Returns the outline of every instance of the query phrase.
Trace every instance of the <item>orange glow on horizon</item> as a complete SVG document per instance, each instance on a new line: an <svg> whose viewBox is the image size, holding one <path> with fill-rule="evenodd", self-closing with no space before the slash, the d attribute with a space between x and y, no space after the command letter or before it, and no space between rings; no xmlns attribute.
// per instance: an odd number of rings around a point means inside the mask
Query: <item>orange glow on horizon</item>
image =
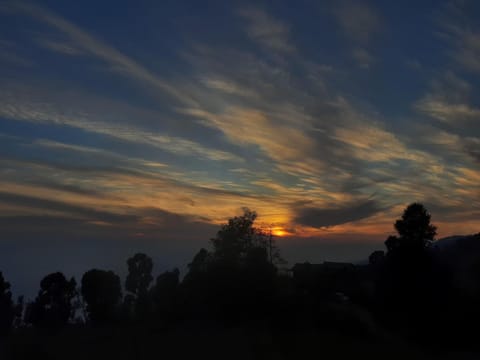
<svg viewBox="0 0 480 360"><path fill-rule="evenodd" d="M283 237L288 235L288 232L281 228L276 228L272 229L272 235L279 237Z"/></svg>

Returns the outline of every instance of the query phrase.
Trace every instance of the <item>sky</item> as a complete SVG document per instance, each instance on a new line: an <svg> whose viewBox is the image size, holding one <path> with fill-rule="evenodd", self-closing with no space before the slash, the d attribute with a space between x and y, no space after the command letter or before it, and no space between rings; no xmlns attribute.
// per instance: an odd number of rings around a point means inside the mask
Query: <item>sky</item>
<svg viewBox="0 0 480 360"><path fill-rule="evenodd" d="M284 257L291 264L300 261L357 261L365 258L395 231L392 224L410 202L422 202L429 210L441 236L480 232L480 98L475 95L480 85L480 3L473 1L192 1L53 1L30 2L0 0L0 268L18 291L29 292L45 273L60 270L76 276L93 267L124 271L126 258L139 250L153 256L157 271L185 266L200 247L207 247L221 224L247 207L258 212L258 226L272 229Z"/></svg>

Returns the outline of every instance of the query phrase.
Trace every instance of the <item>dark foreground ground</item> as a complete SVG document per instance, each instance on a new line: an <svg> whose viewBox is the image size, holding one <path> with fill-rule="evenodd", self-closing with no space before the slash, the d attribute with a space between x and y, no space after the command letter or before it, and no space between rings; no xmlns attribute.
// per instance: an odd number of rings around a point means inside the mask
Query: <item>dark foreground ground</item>
<svg viewBox="0 0 480 360"><path fill-rule="evenodd" d="M195 326L188 329L146 331L141 329L102 329L68 328L56 334L41 334L28 329L3 339L1 345L0 360L19 359L51 360L63 359L79 360L110 359L120 360L135 359L272 359L278 360L287 359L405 359L411 360L420 359L480 359L480 354L445 350L444 344L440 344L438 349L433 348L426 349L408 344L395 338L374 339L348 335L334 332L316 331L294 332L284 331L278 332L264 329L260 326L238 328L208 329Z"/></svg>

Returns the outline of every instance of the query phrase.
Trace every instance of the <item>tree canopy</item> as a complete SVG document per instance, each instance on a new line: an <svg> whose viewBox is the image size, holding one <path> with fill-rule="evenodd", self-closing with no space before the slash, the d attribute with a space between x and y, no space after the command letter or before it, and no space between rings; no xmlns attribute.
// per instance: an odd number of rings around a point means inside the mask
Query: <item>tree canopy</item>
<svg viewBox="0 0 480 360"><path fill-rule="evenodd" d="M74 278L67 280L61 272L55 272L46 276L41 280L39 293L34 302L30 304L29 309L27 309L26 320L36 326L42 327L57 328L66 324L73 316L74 309L72 303L73 298L77 295L76 288L76 282Z"/></svg>
<svg viewBox="0 0 480 360"><path fill-rule="evenodd" d="M86 272L83 276L81 282L81 293L87 307L86 309L90 320L91 321L96 324L106 322L113 319L116 306L119 304L122 295L120 278L116 274L111 271L93 269Z"/></svg>
<svg viewBox="0 0 480 360"><path fill-rule="evenodd" d="M424 249L433 241L437 233L436 228L431 222L431 216L425 207L419 203L411 203L404 211L400 219L395 222L394 226L399 236L391 236L386 240L385 244L389 252L393 252L399 249Z"/></svg>
<svg viewBox="0 0 480 360"><path fill-rule="evenodd" d="M145 295L153 279L152 273L153 267L153 262L151 258L145 254L141 253L137 253L132 257L127 260L128 269L128 273L125 284L125 289L131 293L138 297Z"/></svg>
<svg viewBox="0 0 480 360"><path fill-rule="evenodd" d="M262 259L271 263L276 262L280 262L281 259L278 250L275 246L273 236L260 228L253 226L257 217L257 213L244 207L242 215L230 218L227 223L222 225L215 238L211 239L213 246L213 258L218 261L223 261L238 264L243 264L247 261L251 262L254 258L258 260Z"/></svg>

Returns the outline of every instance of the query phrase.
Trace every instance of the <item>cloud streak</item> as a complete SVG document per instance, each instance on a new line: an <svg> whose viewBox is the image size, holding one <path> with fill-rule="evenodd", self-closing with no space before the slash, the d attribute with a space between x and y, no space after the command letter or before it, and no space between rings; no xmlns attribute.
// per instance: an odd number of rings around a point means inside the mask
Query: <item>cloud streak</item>
<svg viewBox="0 0 480 360"><path fill-rule="evenodd" d="M368 200L363 202L356 201L355 203L347 204L345 206L338 208L312 208L306 207L298 209L295 219L296 222L302 225L310 226L316 228L328 227L345 224L363 219L368 218L382 210L381 206L373 200Z"/></svg>
<svg viewBox="0 0 480 360"><path fill-rule="evenodd" d="M286 24L279 20L274 18L264 11L258 8L251 7L239 10L239 14L248 22L247 30L246 31L250 38L262 45L272 50L287 53L295 52L295 46L291 43L290 36L290 29Z"/></svg>
<svg viewBox="0 0 480 360"><path fill-rule="evenodd" d="M22 1L9 4L13 10L22 12L57 29L62 33L68 36L75 45L80 49L104 61L120 74L124 74L135 80L148 85L169 95L176 100L186 104L192 104L192 99L188 99L173 86L159 76L138 63L118 50L96 39L87 32L72 23L44 8L32 3ZM50 49L73 55L71 48L67 51L65 45L56 43L50 41L46 43Z"/></svg>

